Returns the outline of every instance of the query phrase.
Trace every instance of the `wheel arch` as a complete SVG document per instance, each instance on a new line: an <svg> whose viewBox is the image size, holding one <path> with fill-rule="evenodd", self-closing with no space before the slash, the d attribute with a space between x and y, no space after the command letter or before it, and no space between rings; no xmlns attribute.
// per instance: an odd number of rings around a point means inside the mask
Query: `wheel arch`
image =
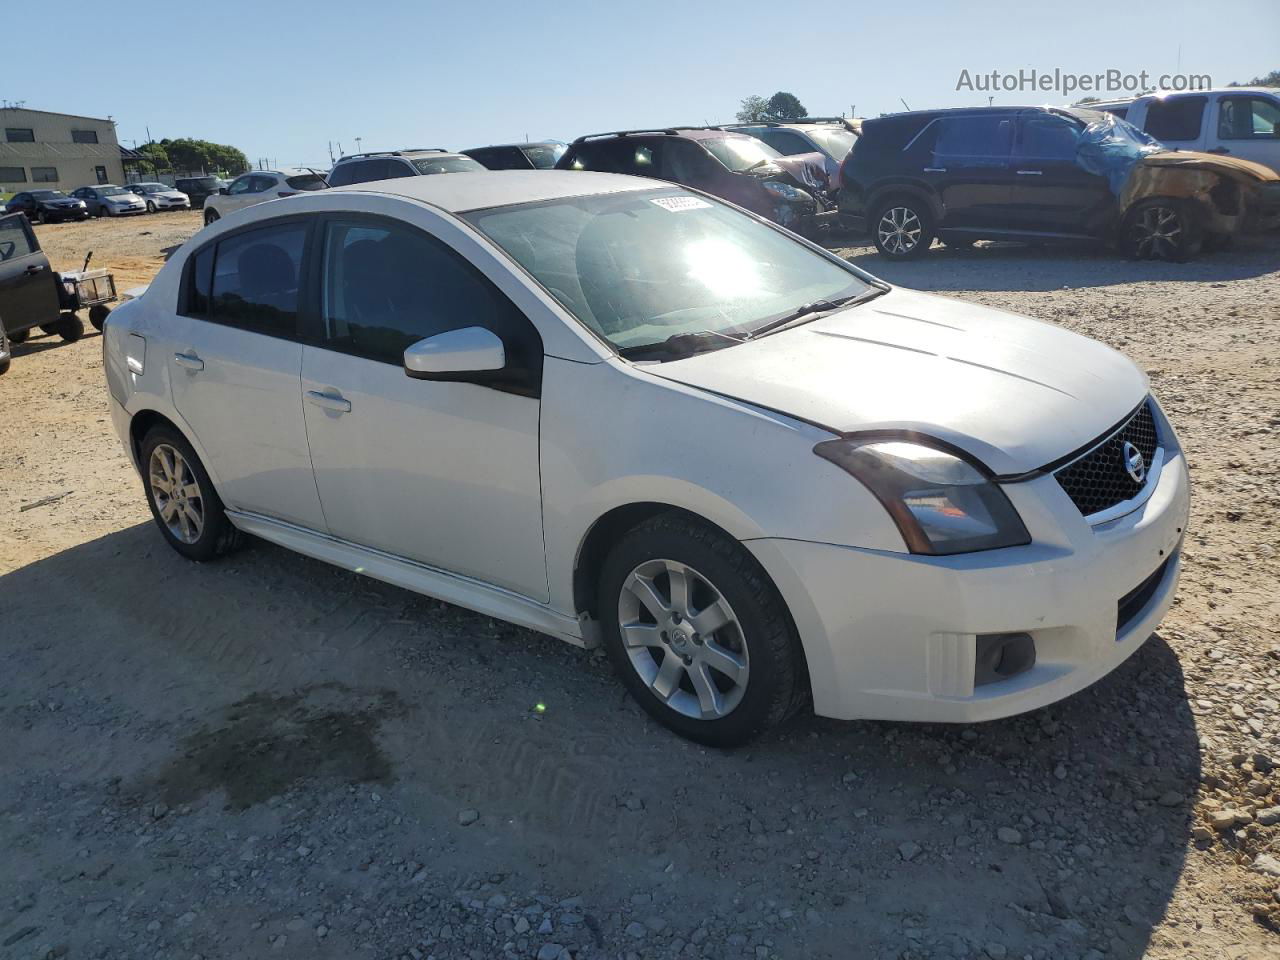
<svg viewBox="0 0 1280 960"><path fill-rule="evenodd" d="M153 407L145 407L131 412L128 429L129 443L129 452L137 469L142 473L141 452L142 442L148 432L155 426L168 426L181 435L192 447L214 486L215 491L221 496L221 484L216 470L211 467L211 459L188 427L178 418Z"/></svg>
<svg viewBox="0 0 1280 960"><path fill-rule="evenodd" d="M869 220L874 216L879 207L888 201L897 197L906 197L925 204L937 223L940 222L944 213L942 203L935 191L924 185L907 181L879 184L870 195L866 206L867 216Z"/></svg>

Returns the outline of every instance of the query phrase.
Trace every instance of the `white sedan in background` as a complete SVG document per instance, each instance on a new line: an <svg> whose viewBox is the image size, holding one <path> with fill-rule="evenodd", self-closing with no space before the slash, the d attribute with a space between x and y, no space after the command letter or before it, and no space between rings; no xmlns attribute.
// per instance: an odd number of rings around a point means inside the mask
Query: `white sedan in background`
<svg viewBox="0 0 1280 960"><path fill-rule="evenodd" d="M113 421L140 474L158 530L180 555L206 561L230 549L244 531L328 562L586 646L602 643L631 694L654 717L682 735L715 746L742 743L807 704L826 717L970 723L1037 708L1080 690L1111 671L1141 646L1173 603L1189 501L1187 466L1176 436L1139 369L1115 350L1057 327L985 307L895 288L759 217L682 187L608 174L532 171L403 178L309 194L247 211L205 230L175 254L143 295L116 308L106 325L104 355Z"/></svg>
<svg viewBox="0 0 1280 960"><path fill-rule="evenodd" d="M185 209L190 209L191 202L188 196L172 187L158 182L144 182L129 185L128 189L145 201L147 212L152 213L162 210Z"/></svg>
<svg viewBox="0 0 1280 960"><path fill-rule="evenodd" d="M298 193L322 190L328 186L324 176L313 171L300 168L288 168L278 171L256 170L238 177L216 194L206 198L204 205L204 221L206 225L215 222L230 212L270 200L293 196Z"/></svg>

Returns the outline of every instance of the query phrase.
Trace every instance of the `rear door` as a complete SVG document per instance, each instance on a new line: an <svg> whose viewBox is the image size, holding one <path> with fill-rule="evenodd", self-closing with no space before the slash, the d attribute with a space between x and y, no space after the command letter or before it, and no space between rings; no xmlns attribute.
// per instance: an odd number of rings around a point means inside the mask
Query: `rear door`
<svg viewBox="0 0 1280 960"><path fill-rule="evenodd" d="M1008 216L1012 190L1011 155L1014 123L1012 114L972 114L941 117L932 124L934 131L922 131L922 136L930 134L934 137L932 149L921 158L925 164L920 172L923 180L934 188L943 205L942 226L954 228L1009 228Z"/></svg>
<svg viewBox="0 0 1280 960"><path fill-rule="evenodd" d="M1169 147L1185 150L1203 150L1205 145L1208 96L1197 94L1193 95L1174 95L1166 97L1154 97L1147 101L1144 131Z"/></svg>
<svg viewBox="0 0 1280 960"><path fill-rule="evenodd" d="M1076 161L1076 151L1083 128L1065 117L1041 111L1029 111L1018 116L1015 138L1011 203L1007 216L1010 224L1027 231L1063 234L1092 234L1107 222L1115 203L1106 178L1087 172Z"/></svg>
<svg viewBox="0 0 1280 960"><path fill-rule="evenodd" d="M200 249L188 260L178 304L164 334L163 357L168 364L173 401L207 455L224 501L232 508L323 531L324 521L315 486L302 413L301 376L302 349L298 329L305 254L310 227L309 218L294 217L269 221L230 233Z"/></svg>
<svg viewBox="0 0 1280 960"><path fill-rule="evenodd" d="M0 318L8 332L13 333L56 320L59 312L57 281L51 271L48 259L41 251L32 228L22 213L0 216Z"/></svg>

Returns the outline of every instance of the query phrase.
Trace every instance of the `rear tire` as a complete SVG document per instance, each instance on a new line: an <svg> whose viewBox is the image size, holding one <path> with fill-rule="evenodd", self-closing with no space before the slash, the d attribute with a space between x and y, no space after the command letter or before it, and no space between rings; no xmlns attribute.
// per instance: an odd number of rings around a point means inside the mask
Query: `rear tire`
<svg viewBox="0 0 1280 960"><path fill-rule="evenodd" d="M597 601L606 652L632 697L657 721L685 738L715 747L739 746L787 719L808 700L807 678L799 641L781 596L753 556L736 541L708 525L678 512L663 513L629 531L611 550L602 567Z"/></svg>
<svg viewBox="0 0 1280 960"><path fill-rule="evenodd" d="M935 226L932 214L924 203L913 197L900 196L887 199L878 205L871 220L871 234L874 244L881 255L893 260L907 260L919 258L927 251L935 236Z"/></svg>
<svg viewBox="0 0 1280 960"><path fill-rule="evenodd" d="M216 210L206 209L204 213L204 224L207 226L212 224L221 218Z"/></svg>
<svg viewBox="0 0 1280 960"><path fill-rule="evenodd" d="M140 447L140 467L151 513L164 538L174 550L191 560L206 561L228 553L240 545L244 536L232 525L205 469L188 441L173 427L161 424L148 431Z"/></svg>
<svg viewBox="0 0 1280 960"><path fill-rule="evenodd" d="M1146 259L1184 262L1194 258L1201 251L1203 234L1189 206L1181 201L1158 198L1152 198L1138 203L1126 214L1121 234L1120 250L1128 258L1138 260Z"/></svg>
<svg viewBox="0 0 1280 960"><path fill-rule="evenodd" d="M72 313L63 313L57 323L50 325L49 332L58 336L65 342L75 342L82 338L85 328L83 321L76 315Z"/></svg>

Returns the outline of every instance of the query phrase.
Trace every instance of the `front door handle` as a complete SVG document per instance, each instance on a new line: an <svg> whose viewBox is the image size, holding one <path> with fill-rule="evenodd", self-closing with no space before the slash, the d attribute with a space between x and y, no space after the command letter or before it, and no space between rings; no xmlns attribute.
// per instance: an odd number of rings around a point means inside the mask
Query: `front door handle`
<svg viewBox="0 0 1280 960"><path fill-rule="evenodd" d="M1019 169L1015 172L1019 175L1042 175L1044 171L1040 170Z"/></svg>
<svg viewBox="0 0 1280 960"><path fill-rule="evenodd" d="M180 366L191 371L202 371L205 366L204 361L195 354L181 353L175 353L174 358L175 362Z"/></svg>
<svg viewBox="0 0 1280 960"><path fill-rule="evenodd" d="M323 409L341 413L350 412L352 408L351 402L339 395L332 394L319 391L305 391L305 398L308 402Z"/></svg>
<svg viewBox="0 0 1280 960"><path fill-rule="evenodd" d="M28 275L34 275L38 274L44 270L44 266L33 264L27 266L24 272Z"/></svg>
<svg viewBox="0 0 1280 960"><path fill-rule="evenodd" d="M947 172L947 168L933 168L927 167L923 168L923 172L932 173L943 173Z"/></svg>

